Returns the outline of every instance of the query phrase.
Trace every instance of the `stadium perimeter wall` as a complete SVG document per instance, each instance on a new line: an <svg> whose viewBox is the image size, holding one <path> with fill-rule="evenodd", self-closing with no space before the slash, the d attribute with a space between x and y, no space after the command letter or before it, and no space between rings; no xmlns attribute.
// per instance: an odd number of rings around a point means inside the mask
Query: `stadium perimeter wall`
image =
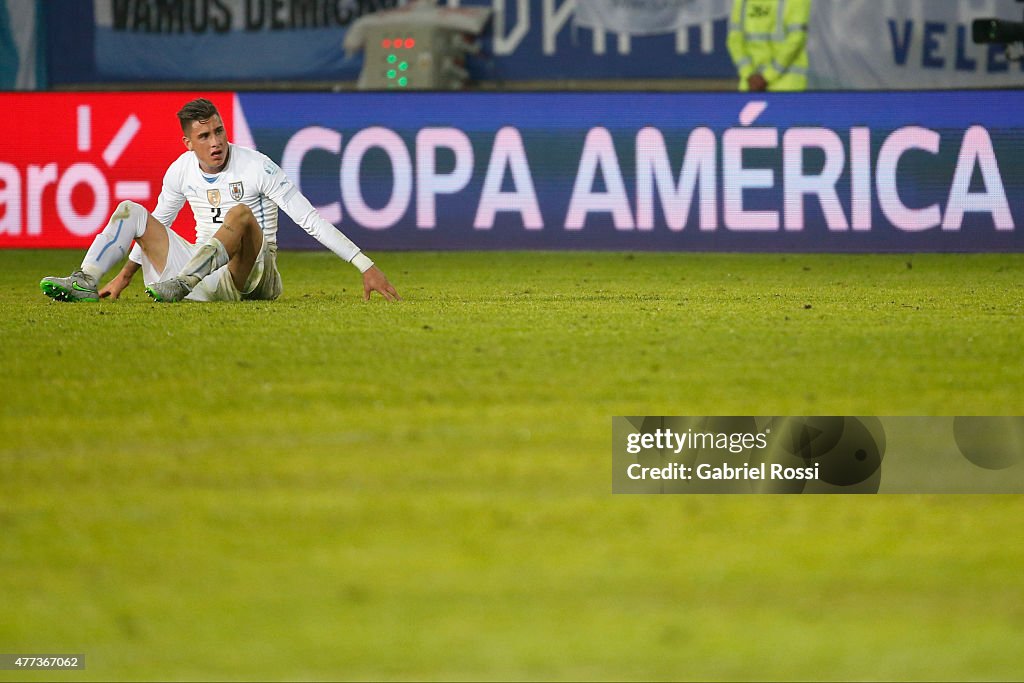
<svg viewBox="0 0 1024 683"><path fill-rule="evenodd" d="M0 155L0 247L86 247L121 198L154 206L165 167L184 150L174 113L186 99L203 94L218 104L234 142L255 146L283 166L322 213L366 249L582 249L825 252L909 251L982 252L1022 250L1019 225L1024 221L1024 131L1016 114L1024 103L1024 92L975 90L902 93L817 93L757 96L728 93L281 93L193 92L2 94L0 103L17 131ZM319 246L285 218L279 237L283 248L314 248ZM174 228L192 238L190 211L183 211Z"/></svg>
<svg viewBox="0 0 1024 683"><path fill-rule="evenodd" d="M17 88L49 87L82 90L110 85L134 89L149 83L211 89L259 89L278 89L277 83L297 82L309 89L351 89L363 66L362 53L346 54L341 47L360 17L408 3L404 0L352 0L329 2L302 0L131 0L0 0L12 9L19 54ZM732 0L585 0L438 0L454 13L467 6L491 10L491 22L482 35L481 52L466 63L474 83L504 91L531 82L582 88L592 81L734 81L737 75L726 44ZM885 0L815 0L807 39L811 90L857 90L1019 87L1024 80L1024 63L1009 63L1001 45L977 45L971 39L971 22L984 16L1019 22L1022 6L1014 0Z"/></svg>

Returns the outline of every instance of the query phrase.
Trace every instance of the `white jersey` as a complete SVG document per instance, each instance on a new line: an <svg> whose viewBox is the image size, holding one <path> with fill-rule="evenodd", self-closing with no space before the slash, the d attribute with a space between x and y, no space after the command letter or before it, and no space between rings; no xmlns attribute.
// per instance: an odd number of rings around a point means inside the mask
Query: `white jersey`
<svg viewBox="0 0 1024 683"><path fill-rule="evenodd" d="M276 244L279 206L298 225L345 261L351 262L360 251L349 239L321 216L276 163L264 154L249 148L230 144L227 164L219 173L211 175L201 171L195 152L187 151L171 164L164 177L157 205L152 214L156 219L169 228L187 200L196 221L196 244L206 243L220 228L224 217L231 208L239 204L247 205L261 226L265 240L270 244ZM133 261L141 264L141 251L137 244L130 255Z"/></svg>

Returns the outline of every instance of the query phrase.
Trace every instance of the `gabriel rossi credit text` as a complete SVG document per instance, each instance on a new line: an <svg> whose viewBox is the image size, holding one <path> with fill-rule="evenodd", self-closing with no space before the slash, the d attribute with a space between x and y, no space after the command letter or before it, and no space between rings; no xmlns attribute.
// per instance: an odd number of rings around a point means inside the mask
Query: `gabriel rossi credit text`
<svg viewBox="0 0 1024 683"><path fill-rule="evenodd" d="M738 464L723 462L696 462L696 458L683 458L691 462L672 462L648 467L639 461L628 465L626 474L630 479L693 480L819 480L819 464L815 463L802 467L760 461L760 457L768 446L768 438L772 430L769 425L763 432L750 433L704 432L689 429L680 432L669 428L660 428L648 433L632 433L627 436L626 452L632 455L639 455L647 451L676 455L706 453L716 451L733 455L746 453L752 456L749 461Z"/></svg>

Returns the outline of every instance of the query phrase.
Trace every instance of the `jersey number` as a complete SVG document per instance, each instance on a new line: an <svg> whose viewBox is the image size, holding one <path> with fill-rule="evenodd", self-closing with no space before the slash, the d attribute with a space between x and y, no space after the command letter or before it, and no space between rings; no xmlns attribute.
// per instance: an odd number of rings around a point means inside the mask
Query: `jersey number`
<svg viewBox="0 0 1024 683"><path fill-rule="evenodd" d="M213 214L212 222L218 224L222 223L221 217L222 209L219 207L211 207L211 211Z"/></svg>

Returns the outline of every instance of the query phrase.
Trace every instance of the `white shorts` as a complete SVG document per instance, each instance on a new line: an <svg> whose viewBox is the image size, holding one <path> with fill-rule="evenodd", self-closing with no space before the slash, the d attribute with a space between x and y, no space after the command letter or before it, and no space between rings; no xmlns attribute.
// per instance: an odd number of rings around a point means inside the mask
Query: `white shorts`
<svg viewBox="0 0 1024 683"><path fill-rule="evenodd" d="M192 301L274 300L281 295L283 288L280 274L276 266L277 245L264 240L255 263L242 291L237 288L226 266L217 269L204 278L185 299ZM189 242L172 230L168 229L168 252L164 270L158 273L143 251L142 261L143 281L148 285L177 276L200 247Z"/></svg>

